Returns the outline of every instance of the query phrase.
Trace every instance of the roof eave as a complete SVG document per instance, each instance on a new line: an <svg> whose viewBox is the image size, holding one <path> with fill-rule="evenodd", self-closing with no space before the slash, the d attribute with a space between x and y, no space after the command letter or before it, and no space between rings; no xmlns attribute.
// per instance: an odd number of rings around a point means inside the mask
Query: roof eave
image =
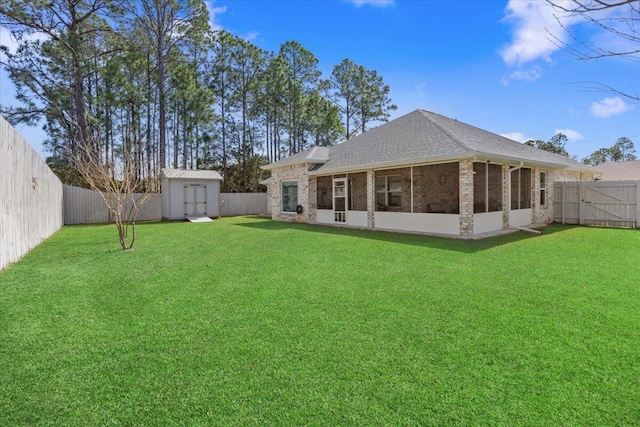
<svg viewBox="0 0 640 427"><path fill-rule="evenodd" d="M447 161L459 160L463 158L466 158L470 156L466 156L462 157L458 156L445 155L447 156L433 156L429 157L412 159L409 161L399 161L383 162L369 163L337 168L321 169L317 171L309 172L309 175L325 175L328 173L343 173L355 171L375 169L382 169L393 168L428 163L439 163Z"/></svg>
<svg viewBox="0 0 640 427"><path fill-rule="evenodd" d="M497 155L489 153L477 152L472 156L483 158L483 160L493 160L516 164L522 163L528 165L533 165L545 167L552 169L565 169L574 170L582 172L595 172L589 168L591 167L578 165L574 166L561 163L550 162L531 160L527 160L517 157L501 155Z"/></svg>
<svg viewBox="0 0 640 427"><path fill-rule="evenodd" d="M310 171L308 175L325 175L329 173L334 174L365 170L395 168L430 163L440 163L448 161L458 161L471 158L479 158L483 161L491 161L505 163L518 164L521 162L528 165L535 165L552 169L567 169L582 172L596 173L592 169L587 166L574 166L558 163L526 160L516 157L479 152L468 152L463 154L455 155L433 156L400 161L368 163L337 168L322 169L315 171Z"/></svg>
<svg viewBox="0 0 640 427"><path fill-rule="evenodd" d="M267 164L269 165L260 166L261 169L266 170L271 170L280 168L284 167L288 167L292 166L310 164L314 165L317 164L322 164L326 163L326 160L314 160L304 159L303 161L280 164L280 165L276 163Z"/></svg>
<svg viewBox="0 0 640 427"><path fill-rule="evenodd" d="M220 181L225 180L219 172L215 172L217 176L191 176L187 173L180 174L174 173L166 173L163 171L160 176L160 179L186 180L215 180ZM210 172L204 175L209 175L213 171L197 170L192 170L187 171L188 172ZM171 170L176 170L175 168ZM183 169L179 171L184 171ZM198 175L203 175L202 173Z"/></svg>

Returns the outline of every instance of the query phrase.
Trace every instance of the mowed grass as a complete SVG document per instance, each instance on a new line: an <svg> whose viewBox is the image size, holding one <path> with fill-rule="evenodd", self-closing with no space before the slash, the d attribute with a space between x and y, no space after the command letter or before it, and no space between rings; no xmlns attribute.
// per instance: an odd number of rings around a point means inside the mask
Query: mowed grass
<svg viewBox="0 0 640 427"><path fill-rule="evenodd" d="M139 225L135 252L120 252L114 226L67 226L0 276L0 425L213 425L228 426L275 425L358 426L381 425L484 425L619 426L640 424L640 235L639 231L551 226L539 236L520 233L478 241L465 241L281 223L254 217L240 217L202 224L160 223Z"/></svg>

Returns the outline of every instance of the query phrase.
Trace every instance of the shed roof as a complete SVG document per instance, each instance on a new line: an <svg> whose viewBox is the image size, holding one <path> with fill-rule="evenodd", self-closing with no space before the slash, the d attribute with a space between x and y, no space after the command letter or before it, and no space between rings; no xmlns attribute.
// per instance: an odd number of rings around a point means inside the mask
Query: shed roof
<svg viewBox="0 0 640 427"><path fill-rule="evenodd" d="M163 168L162 173L163 178L181 179L212 180L223 180L222 176L216 171L212 170L191 170L177 169Z"/></svg>
<svg viewBox="0 0 640 427"><path fill-rule="evenodd" d="M636 161L612 162L599 164L593 168L596 173L602 173L601 181L640 181L640 160L634 160Z"/></svg>
<svg viewBox="0 0 640 427"><path fill-rule="evenodd" d="M326 161L322 162L313 150L325 147L315 147L266 166L266 170L298 163L318 163L311 172L315 174L408 164L475 157L485 160L508 161L536 164L557 168L567 168L580 171L592 171L589 167L567 157L534 148L487 131L435 113L422 110L416 110L335 146L326 148ZM311 162L309 158L314 158L315 162Z"/></svg>

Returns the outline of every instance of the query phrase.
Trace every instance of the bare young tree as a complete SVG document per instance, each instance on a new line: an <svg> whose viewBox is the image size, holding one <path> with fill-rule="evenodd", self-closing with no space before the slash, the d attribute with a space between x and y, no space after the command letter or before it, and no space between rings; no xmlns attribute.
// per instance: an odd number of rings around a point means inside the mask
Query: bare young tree
<svg viewBox="0 0 640 427"><path fill-rule="evenodd" d="M118 230L119 240L122 250L133 250L136 239L135 226L138 213L143 204L151 198L151 193L146 192L146 180L139 172L139 164L136 160L135 151L123 145L119 147L112 159L106 160L95 150L92 144L86 144L82 149L77 151L73 158L73 165L90 187L92 189L99 192L108 210L112 213L115 224Z"/></svg>
<svg viewBox="0 0 640 427"><path fill-rule="evenodd" d="M640 61L640 6L640 0L574 0L570 1L546 0L547 4L554 8L556 19L569 38L569 42L565 42L559 34L549 34L555 43L569 52L579 60L588 61L606 58L620 57L633 61ZM640 95L635 87L628 89L615 88L604 83L587 81L579 84L590 90L612 92L636 101L640 101ZM609 40L616 41L609 43L592 41L572 29L569 23L583 22L589 26L609 36Z"/></svg>

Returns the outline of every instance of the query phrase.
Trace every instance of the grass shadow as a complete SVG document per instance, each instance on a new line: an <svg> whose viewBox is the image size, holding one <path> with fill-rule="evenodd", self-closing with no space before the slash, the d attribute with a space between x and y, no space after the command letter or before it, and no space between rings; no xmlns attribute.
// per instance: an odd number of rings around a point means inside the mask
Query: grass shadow
<svg viewBox="0 0 640 427"><path fill-rule="evenodd" d="M464 239L386 231L360 229L313 224L306 224L278 221L262 217L251 217L254 221L236 224L238 226L277 232L296 230L302 232L344 236L417 246L426 247L434 249L447 250L465 253L474 253L513 243L535 238L541 235L528 233L523 231L516 231L506 234L488 237L481 239ZM542 236L563 231L574 226L558 226L554 225L541 230Z"/></svg>

